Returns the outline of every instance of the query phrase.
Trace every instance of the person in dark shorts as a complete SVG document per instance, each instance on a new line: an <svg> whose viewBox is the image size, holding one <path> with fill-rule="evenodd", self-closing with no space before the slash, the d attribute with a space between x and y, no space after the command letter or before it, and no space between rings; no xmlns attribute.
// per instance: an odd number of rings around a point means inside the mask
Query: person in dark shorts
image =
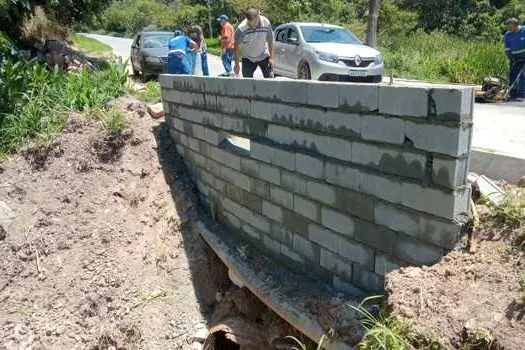
<svg viewBox="0 0 525 350"><path fill-rule="evenodd" d="M235 32L235 60L234 71L238 76L240 69L240 57L242 57L242 73L243 77L252 77L257 67L260 68L265 78L270 78L274 76L272 72L274 52L274 37L272 27L270 21L265 17L261 15L257 9L253 8L249 8L245 13L245 19L240 23Z"/></svg>

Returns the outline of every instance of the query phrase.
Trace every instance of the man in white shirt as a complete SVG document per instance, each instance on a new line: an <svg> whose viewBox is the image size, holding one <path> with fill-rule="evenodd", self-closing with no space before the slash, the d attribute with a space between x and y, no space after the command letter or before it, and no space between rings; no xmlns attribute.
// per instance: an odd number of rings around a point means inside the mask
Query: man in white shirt
<svg viewBox="0 0 525 350"><path fill-rule="evenodd" d="M240 23L235 32L235 60L234 71L238 76L240 69L240 57L242 57L242 73L243 77L252 77L257 67L260 67L264 77L269 78L273 76L272 72L274 52L274 36L272 27L270 21L265 17L260 14L258 10L254 8L250 8L245 13L245 19Z"/></svg>

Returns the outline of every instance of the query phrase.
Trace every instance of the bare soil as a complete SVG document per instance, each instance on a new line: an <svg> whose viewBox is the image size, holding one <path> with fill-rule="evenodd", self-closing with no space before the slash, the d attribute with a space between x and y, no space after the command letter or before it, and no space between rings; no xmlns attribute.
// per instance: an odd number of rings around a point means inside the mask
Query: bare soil
<svg viewBox="0 0 525 350"><path fill-rule="evenodd" d="M0 349L190 349L196 332L201 332L210 317L217 293L228 290L227 274L192 227L197 209L195 192L174 152L165 124L146 115L144 106L131 99L123 98L116 102L125 109L132 126L120 135L103 139L99 124L79 116L71 116L66 133L58 138L49 151L36 151L30 146L7 163L1 164L0 177L0 228Z"/></svg>
<svg viewBox="0 0 525 350"><path fill-rule="evenodd" d="M475 232L480 241L474 254L470 254L462 250L457 250L450 253L439 263L431 267L415 268L403 268L387 276L388 303L394 314L401 315L407 318L417 331L431 338L438 338L446 348L479 349L525 349L525 253L515 246L517 230L497 224L484 206L477 206L482 213L482 224Z"/></svg>

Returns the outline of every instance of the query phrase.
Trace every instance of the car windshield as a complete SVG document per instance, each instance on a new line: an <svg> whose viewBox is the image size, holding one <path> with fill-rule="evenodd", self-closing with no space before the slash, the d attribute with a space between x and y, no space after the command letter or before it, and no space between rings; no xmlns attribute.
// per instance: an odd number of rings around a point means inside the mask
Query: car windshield
<svg viewBox="0 0 525 350"><path fill-rule="evenodd" d="M315 43L332 43L355 44L360 44L361 42L348 30L342 28L338 28L318 26L304 26L300 28L306 42Z"/></svg>
<svg viewBox="0 0 525 350"><path fill-rule="evenodd" d="M167 47L170 40L171 39L173 38L173 34L153 34L149 35L145 35L143 38L143 43L142 47L145 48L158 48Z"/></svg>

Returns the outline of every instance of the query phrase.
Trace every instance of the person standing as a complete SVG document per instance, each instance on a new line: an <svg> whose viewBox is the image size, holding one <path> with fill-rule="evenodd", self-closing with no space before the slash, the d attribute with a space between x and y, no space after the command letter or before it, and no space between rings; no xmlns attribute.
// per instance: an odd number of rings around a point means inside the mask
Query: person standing
<svg viewBox="0 0 525 350"><path fill-rule="evenodd" d="M240 69L239 61L242 55L242 73L243 77L252 77L257 67L260 68L265 78L274 77L272 72L274 52L274 35L270 21L265 17L261 15L257 9L253 8L249 8L245 13L245 19L240 23L235 32L235 43L234 50L235 62L234 71L238 76Z"/></svg>
<svg viewBox="0 0 525 350"><path fill-rule="evenodd" d="M519 20L515 18L511 18L506 21L506 23L508 30L504 35L505 51L510 61L509 80L509 84L514 83L521 73L517 85L510 93L511 99L516 99L522 101L525 97L525 28L519 25Z"/></svg>
<svg viewBox="0 0 525 350"><path fill-rule="evenodd" d="M187 75L191 73L191 63L188 56L188 52L191 48L195 49L198 45L186 34L190 33L183 34L179 29L174 32L174 38L169 41L168 46L168 57L167 72L170 74L185 74Z"/></svg>
<svg viewBox="0 0 525 350"><path fill-rule="evenodd" d="M232 74L232 63L234 52L234 29L230 22L227 15L223 14L217 18L221 25L220 38L222 53L221 55L222 61L225 71L224 75L228 76Z"/></svg>
<svg viewBox="0 0 525 350"><path fill-rule="evenodd" d="M202 28L196 24L192 24L191 28L192 34L191 38L196 42L197 46L197 55L200 55L201 60L201 64L203 76L209 76L209 71L207 57L207 47L204 36ZM193 75L195 71L195 61L192 66Z"/></svg>

